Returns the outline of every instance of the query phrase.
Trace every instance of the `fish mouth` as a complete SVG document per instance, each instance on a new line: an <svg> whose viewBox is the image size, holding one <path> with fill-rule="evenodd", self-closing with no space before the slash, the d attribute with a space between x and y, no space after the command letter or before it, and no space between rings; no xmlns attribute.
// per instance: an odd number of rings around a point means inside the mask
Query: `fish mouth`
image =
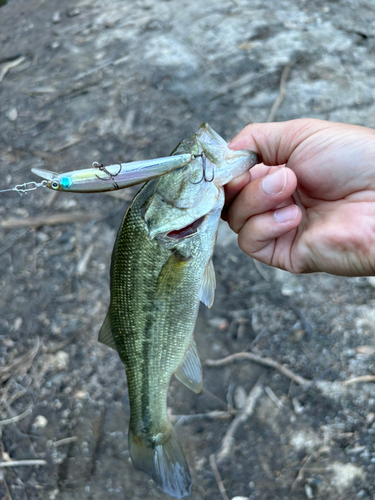
<svg viewBox="0 0 375 500"><path fill-rule="evenodd" d="M180 229L176 230L174 230L166 234L166 237L171 239L178 240L191 236L197 232L197 230L203 222L206 216L202 216L202 217L198 219L192 223Z"/></svg>

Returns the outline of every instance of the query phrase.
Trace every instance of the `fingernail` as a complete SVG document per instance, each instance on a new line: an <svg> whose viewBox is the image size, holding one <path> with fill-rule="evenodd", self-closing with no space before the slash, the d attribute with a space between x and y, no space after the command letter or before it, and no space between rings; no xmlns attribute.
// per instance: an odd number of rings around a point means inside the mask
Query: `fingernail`
<svg viewBox="0 0 375 500"><path fill-rule="evenodd" d="M296 205L292 205L285 207L275 210L274 215L275 219L279 222L288 222L293 220L297 217L298 211L298 209Z"/></svg>
<svg viewBox="0 0 375 500"><path fill-rule="evenodd" d="M287 176L286 171L284 167L280 167L274 172L263 179L262 184L263 189L266 194L274 195L275 194L281 194L284 190L286 186Z"/></svg>

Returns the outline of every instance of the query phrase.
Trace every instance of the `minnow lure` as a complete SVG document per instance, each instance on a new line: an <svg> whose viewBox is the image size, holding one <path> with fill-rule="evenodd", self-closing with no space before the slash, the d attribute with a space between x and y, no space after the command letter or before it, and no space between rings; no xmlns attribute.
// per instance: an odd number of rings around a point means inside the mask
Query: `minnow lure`
<svg viewBox="0 0 375 500"><path fill-rule="evenodd" d="M92 168L73 171L61 174L38 168L31 168L32 172L42 178L47 182L46 187L54 190L70 192L90 193L111 191L120 189L144 182L163 175L179 168L183 167L193 161L198 156L191 154L182 154L178 155L155 159L138 161L107 166L94 162Z"/></svg>
<svg viewBox="0 0 375 500"><path fill-rule="evenodd" d="M37 168L31 168L32 172L44 180L39 183L32 181L17 185L11 188L0 190L0 192L6 192L13 191L17 192L21 195L41 187L47 188L58 191L85 193L89 193L104 192L121 189L145 182L183 167L195 160L198 156L202 158L203 154L190 154L186 153L155 159L137 161L106 166L97 162L92 163L92 168L72 171L60 174L48 170ZM205 159L202 159L203 163L203 173L205 177Z"/></svg>

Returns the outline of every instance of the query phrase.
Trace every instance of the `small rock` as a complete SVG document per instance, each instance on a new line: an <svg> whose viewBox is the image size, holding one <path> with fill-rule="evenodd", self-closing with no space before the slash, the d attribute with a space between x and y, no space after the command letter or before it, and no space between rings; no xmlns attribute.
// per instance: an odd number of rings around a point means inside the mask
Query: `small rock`
<svg viewBox="0 0 375 500"><path fill-rule="evenodd" d="M8 110L7 115L8 119L13 122L17 120L18 116L18 112L16 107L13 107Z"/></svg>
<svg viewBox="0 0 375 500"><path fill-rule="evenodd" d="M66 370L68 368L69 362L69 354L63 351L59 351L55 354L50 356L49 363L52 367L60 371L62 370Z"/></svg>
<svg viewBox="0 0 375 500"><path fill-rule="evenodd" d="M225 318L216 317L209 320L208 321L209 325L219 329L219 330L223 330L227 328L229 326L228 323Z"/></svg>
<svg viewBox="0 0 375 500"><path fill-rule="evenodd" d="M375 420L375 413L373 412L369 412L371 413L368 413L366 417L366 421L367 425L371 425Z"/></svg>
<svg viewBox="0 0 375 500"><path fill-rule="evenodd" d="M300 404L300 403L297 398L293 398L292 401L293 406L294 410L294 411L297 415L301 415L304 411L304 406Z"/></svg>
<svg viewBox="0 0 375 500"><path fill-rule="evenodd" d="M238 496L236 496L231 499L232 500L249 500L248 497Z"/></svg>
<svg viewBox="0 0 375 500"><path fill-rule="evenodd" d="M38 415L35 419L32 425L33 428L44 428L47 426L48 422L47 418L42 415Z"/></svg>
<svg viewBox="0 0 375 500"><path fill-rule="evenodd" d="M237 386L234 391L233 395L233 399L234 407L237 409L242 409L244 406L246 402L247 396L245 389L241 386Z"/></svg>
<svg viewBox="0 0 375 500"><path fill-rule="evenodd" d="M347 356L348 357L354 357L356 354L356 350L354 349L348 348L343 351L343 354Z"/></svg>
<svg viewBox="0 0 375 500"><path fill-rule="evenodd" d="M2 341L2 343L5 347L12 348L14 347L15 343L14 341L8 338L4 338Z"/></svg>
<svg viewBox="0 0 375 500"><path fill-rule="evenodd" d="M67 17L74 17L80 14L80 12L81 12L79 8L68 8L66 12Z"/></svg>
<svg viewBox="0 0 375 500"><path fill-rule="evenodd" d="M337 490L340 495L344 493L348 489L357 481L363 481L365 474L364 470L360 467L351 463L334 462L331 467L332 469L332 474L331 485L336 487Z"/></svg>
<svg viewBox="0 0 375 500"><path fill-rule="evenodd" d="M17 317L14 322L14 323L13 327L15 331L19 330L23 323L23 321L22 317Z"/></svg>
<svg viewBox="0 0 375 500"><path fill-rule="evenodd" d="M88 393L82 390L75 392L75 399L83 399L87 397L88 395Z"/></svg>
<svg viewBox="0 0 375 500"><path fill-rule="evenodd" d="M51 496L49 496L49 500L55 500L59 494L61 492L57 489L53 490L49 495Z"/></svg>
<svg viewBox="0 0 375 500"><path fill-rule="evenodd" d="M358 346L355 350L357 353L365 356L370 356L374 354L375 354L375 346L373 345L361 345L363 346Z"/></svg>
<svg viewBox="0 0 375 500"><path fill-rule="evenodd" d="M53 14L52 18L52 22L55 24L59 23L60 21L61 23L61 18L60 13L61 12L57 11Z"/></svg>
<svg viewBox="0 0 375 500"><path fill-rule="evenodd" d="M307 484L305 484L305 492L308 499L312 499L313 497L313 492L311 487Z"/></svg>

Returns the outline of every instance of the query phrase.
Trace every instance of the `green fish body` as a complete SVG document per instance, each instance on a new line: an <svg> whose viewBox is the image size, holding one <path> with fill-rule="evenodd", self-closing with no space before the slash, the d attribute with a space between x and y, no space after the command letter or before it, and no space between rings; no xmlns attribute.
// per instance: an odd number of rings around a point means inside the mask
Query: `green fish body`
<svg viewBox="0 0 375 500"><path fill-rule="evenodd" d="M207 175L215 178L210 181L202 177L202 159L198 158L180 169L148 182L138 193L125 215L114 246L111 265L111 299L108 313L99 335L100 341L116 349L126 368L131 413L129 429L129 450L134 465L147 473L170 495L176 498L188 496L191 491L191 480L188 466L176 433L167 416L167 392L172 374L192 390L198 393L202 387L202 371L193 335L200 300L210 307L214 299L215 279L212 258L224 196L223 188L218 183L229 176L219 169L232 161L232 170L244 172L256 162L255 155L247 151L236 152L228 150L225 142L205 123L195 136L181 143L173 154L191 153L200 154L203 150L207 158Z"/></svg>

